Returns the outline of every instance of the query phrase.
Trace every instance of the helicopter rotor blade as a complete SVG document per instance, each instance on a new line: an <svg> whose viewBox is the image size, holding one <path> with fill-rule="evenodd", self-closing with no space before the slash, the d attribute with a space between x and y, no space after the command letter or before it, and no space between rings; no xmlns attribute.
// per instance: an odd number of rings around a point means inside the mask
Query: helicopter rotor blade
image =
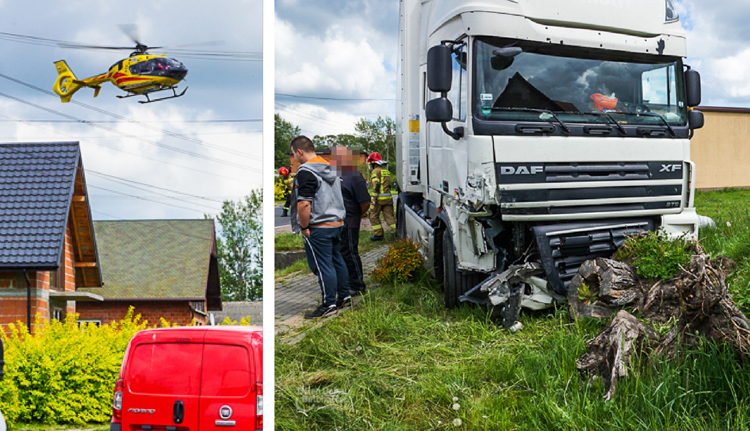
<svg viewBox="0 0 750 431"><path fill-rule="evenodd" d="M144 45L140 41L136 24L120 24L119 26L120 30L124 33L134 42L138 45Z"/></svg>

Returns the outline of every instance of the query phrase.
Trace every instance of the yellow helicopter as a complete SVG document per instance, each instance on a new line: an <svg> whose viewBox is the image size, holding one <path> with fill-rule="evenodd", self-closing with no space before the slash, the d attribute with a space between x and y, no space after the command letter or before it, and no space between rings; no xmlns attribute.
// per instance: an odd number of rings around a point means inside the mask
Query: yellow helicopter
<svg viewBox="0 0 750 431"><path fill-rule="evenodd" d="M146 51L150 48L133 38L136 43L135 49L128 58L119 61L109 68L107 73L79 80L70 69L65 61L61 60L54 63L58 72L58 76L54 84L54 92L60 96L63 103L68 103L75 92L84 87L94 88L94 97L97 97L101 88L101 84L108 81L127 93L127 95L116 97L125 98L143 95L147 99L138 103L148 103L180 97L185 94L187 87L181 93L177 93L177 84L184 79L188 71L187 67L178 60L161 55L151 55ZM152 100L149 95L153 93L172 90L173 95ZM96 47L108 49L134 49L131 47L124 48L118 47ZM158 46L150 49L159 49Z"/></svg>

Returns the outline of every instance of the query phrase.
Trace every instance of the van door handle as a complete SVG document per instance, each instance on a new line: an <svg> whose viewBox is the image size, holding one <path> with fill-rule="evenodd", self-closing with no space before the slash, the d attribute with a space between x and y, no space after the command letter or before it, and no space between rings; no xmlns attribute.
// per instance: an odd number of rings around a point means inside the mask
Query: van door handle
<svg viewBox="0 0 750 431"><path fill-rule="evenodd" d="M174 423L179 424L183 423L184 417L184 405L183 401L179 400L178 400L174 402L173 411L173 417Z"/></svg>
<svg viewBox="0 0 750 431"><path fill-rule="evenodd" d="M236 423L235 421L222 420L216 420L215 422L215 426L220 427L233 427L237 424Z"/></svg>

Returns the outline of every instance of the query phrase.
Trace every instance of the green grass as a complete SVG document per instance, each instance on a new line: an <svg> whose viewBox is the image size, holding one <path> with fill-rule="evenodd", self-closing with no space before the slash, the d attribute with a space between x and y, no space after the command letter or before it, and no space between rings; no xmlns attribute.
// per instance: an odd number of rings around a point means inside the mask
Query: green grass
<svg viewBox="0 0 750 431"><path fill-rule="evenodd" d="M295 235L287 232L275 234L275 251L295 251L304 249L301 235ZM360 231L359 254L363 255L383 245L391 242L392 238L390 232L386 232L384 241L369 241L372 235L372 231L362 229ZM280 270L275 271L275 279L279 279L300 271L303 273L309 273L310 271L305 259L301 259L290 266Z"/></svg>
<svg viewBox="0 0 750 431"><path fill-rule="evenodd" d="M712 257L721 254L737 262L737 270L729 277L728 282L735 301L747 314L750 310L750 190L740 189L726 189L719 191L696 193L696 207L699 214L710 217L715 221L716 227L700 229L700 243Z"/></svg>
<svg viewBox="0 0 750 431"><path fill-rule="evenodd" d="M470 307L445 310L439 286L422 272L417 282L376 288L352 310L307 331L306 336L294 346L276 343L276 428L288 430L428 430L432 429L513 430L741 430L750 428L750 367L738 364L734 353L707 341L667 360L654 360L642 371L631 370L631 375L619 383L615 399L604 404L602 383L590 382L576 371L575 362L585 352L585 343L607 323L587 320L572 324L565 309L522 313L523 329L515 333L500 329L481 309ZM738 274L746 267L750 249L748 232L750 191L739 190L697 194L698 213L713 217L718 227L701 231L701 242L710 254L722 253L739 262ZM739 303L747 302L747 287L736 273L731 286ZM462 421L460 428L451 424L457 419ZM452 408L456 396L458 411Z"/></svg>

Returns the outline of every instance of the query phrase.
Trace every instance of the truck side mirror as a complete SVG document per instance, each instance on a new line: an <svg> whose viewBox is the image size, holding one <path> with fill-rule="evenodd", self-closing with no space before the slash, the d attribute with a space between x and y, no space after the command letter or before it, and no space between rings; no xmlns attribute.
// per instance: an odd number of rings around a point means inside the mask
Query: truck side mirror
<svg viewBox="0 0 750 431"><path fill-rule="evenodd" d="M452 104L447 98L443 97L428 101L425 107L425 113L426 121L431 122L440 122L442 123L451 121L453 112L452 111Z"/></svg>
<svg viewBox="0 0 750 431"><path fill-rule="evenodd" d="M429 49L427 57L427 73L428 87L432 92L445 93L451 90L452 72L452 65L451 50L448 46L440 44Z"/></svg>
<svg viewBox="0 0 750 431"><path fill-rule="evenodd" d="M694 110L688 110L688 124L690 129L698 129L703 127L704 123L704 116L702 112Z"/></svg>
<svg viewBox="0 0 750 431"><path fill-rule="evenodd" d="M685 71L684 75L686 84L687 98L687 106L692 107L700 105L701 101L701 91L700 74L696 71L692 69Z"/></svg>

